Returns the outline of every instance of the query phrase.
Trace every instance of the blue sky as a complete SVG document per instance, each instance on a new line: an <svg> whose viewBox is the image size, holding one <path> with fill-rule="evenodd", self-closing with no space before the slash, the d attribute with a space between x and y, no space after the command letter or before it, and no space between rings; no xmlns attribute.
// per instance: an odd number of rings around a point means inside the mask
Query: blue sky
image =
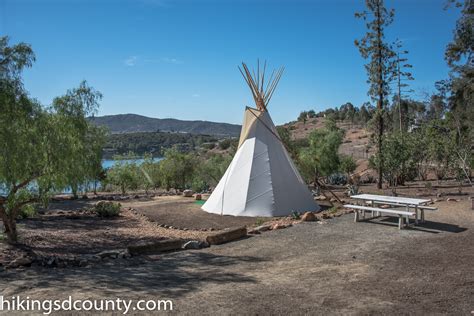
<svg viewBox="0 0 474 316"><path fill-rule="evenodd" d="M353 42L364 34L364 22L354 19L354 13L363 9L364 0L174 0L0 0L0 35L10 35L12 43L23 41L31 44L37 56L36 64L24 74L26 88L44 104L49 104L54 97L77 85L84 79L104 94L99 115L133 113L162 118L197 119L241 124L244 106L253 105L251 95L236 67L242 60L253 66L257 59L266 59L271 67L285 66L286 70L269 107L270 113L277 124L294 120L300 111L306 109L320 110L350 102L358 106L368 100L364 62ZM443 10L446 0L392 0L385 3L396 10L395 21L390 27L386 36L390 39L401 38L410 53L409 58L414 67L415 80L412 85L417 91L414 98L422 98L423 93L432 91L434 82L446 77L448 70L443 58L445 45L452 39L452 31L459 13L456 9Z"/></svg>

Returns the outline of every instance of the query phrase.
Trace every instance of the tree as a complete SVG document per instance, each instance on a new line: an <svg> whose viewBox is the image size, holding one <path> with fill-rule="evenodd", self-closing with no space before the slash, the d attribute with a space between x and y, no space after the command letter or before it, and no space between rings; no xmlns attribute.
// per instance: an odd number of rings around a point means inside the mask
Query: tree
<svg viewBox="0 0 474 316"><path fill-rule="evenodd" d="M114 157L115 161L113 167L108 170L106 179L107 183L119 188L122 194L125 195L128 190L133 190L138 189L142 182L143 176L137 165L136 161L132 161L130 156L118 156Z"/></svg>
<svg viewBox="0 0 474 316"><path fill-rule="evenodd" d="M312 181L316 184L318 183L318 179L323 176L328 176L339 170L339 159L338 150L342 142L343 134L339 129L330 130L330 129L325 128L323 129L317 129L312 131L309 136L309 147L301 149L298 160L301 172L308 182Z"/></svg>
<svg viewBox="0 0 474 316"><path fill-rule="evenodd" d="M155 162L150 154L146 154L143 162L138 168L142 174L139 174L139 187L143 188L147 194L150 189L155 189L159 187L161 183L162 177L161 175L159 162Z"/></svg>
<svg viewBox="0 0 474 316"><path fill-rule="evenodd" d="M25 208L30 208L39 202L46 203L51 193L67 186L69 172L75 163L85 164L89 156L85 156L78 160L74 156L77 147L83 147L86 138L84 134L77 133L76 127L86 122L86 118L96 110L97 103L89 104L85 101L91 96L86 93L77 103L58 103L49 108L42 107L37 101L30 99L22 84L21 73L25 67L30 67L35 59L33 51L29 45L23 43L9 46L7 37L1 37L0 42L0 142L0 195L0 217L3 221L7 238L10 243L16 243L18 239L16 225L16 219Z"/></svg>
<svg viewBox="0 0 474 316"><path fill-rule="evenodd" d="M77 198L77 193L81 185L83 185L93 180L96 180L102 170L101 167L102 149L105 142L104 130L90 124L86 116L94 115L102 97L101 93L88 86L87 81L80 82L79 87L68 91L64 96L58 97L53 100L53 108L55 112L55 124L56 128L60 129L68 136L71 143L64 139L67 144L71 144L68 149L67 154L69 155L68 159L70 163L64 171L65 178L72 191L74 197Z"/></svg>
<svg viewBox="0 0 474 316"><path fill-rule="evenodd" d="M182 153L174 149L170 149L165 152L164 159L160 163L160 172L162 176L163 186L168 190L172 188L179 189L184 189L190 186L190 182L193 178L195 168L194 157L189 154Z"/></svg>
<svg viewBox="0 0 474 316"><path fill-rule="evenodd" d="M384 178L388 181L391 186L403 185L408 180L412 180L416 173L415 160L414 162L413 155L412 142L408 138L409 135L402 132L394 132L384 136L383 148L384 152L383 168L384 172ZM372 156L369 162L371 166L379 164L379 157L378 154Z"/></svg>
<svg viewBox="0 0 474 316"><path fill-rule="evenodd" d="M232 160L232 156L228 155L213 154L208 157L202 157L199 163L199 168L196 168L194 181L201 183L205 187L215 187L218 183L224 174L230 164Z"/></svg>
<svg viewBox="0 0 474 316"><path fill-rule="evenodd" d="M382 145L384 129L384 123L383 119L385 103L385 99L388 95L390 91L390 82L393 77L394 62L393 61L394 53L390 46L385 40L385 28L393 22L394 10L387 10L384 4L383 0L366 0L367 11L355 14L356 18L361 18L366 22L367 32L361 40L355 40L355 43L364 59L369 59L369 61L365 66L368 76L368 82L370 86L368 93L377 104L377 110L376 114L377 120L377 153L379 157L377 168L378 170L378 189L382 188L383 162L383 158Z"/></svg>
<svg viewBox="0 0 474 316"><path fill-rule="evenodd" d="M351 174L356 170L357 166L357 164L353 157L354 156L344 155L340 157L340 170L346 174L349 180Z"/></svg>
<svg viewBox="0 0 474 316"><path fill-rule="evenodd" d="M402 106L402 98L404 97L403 93L411 92L414 90L405 90L409 85L405 82L415 80L410 70L413 66L408 63L408 59L406 56L408 53L408 51L402 49L402 43L398 38L394 44L396 48L395 67L395 76L397 87L397 99L399 122L399 130L403 132L403 117L407 110L403 111ZM407 124L404 125L407 126Z"/></svg>
<svg viewBox="0 0 474 316"><path fill-rule="evenodd" d="M447 46L445 53L445 58L450 70L449 79L437 83L437 87L446 97L449 111L446 116L451 131L455 133L452 140L455 145L455 151L456 157L469 182L470 178L467 172L469 168L469 162L473 156L474 140L474 0L469 0L461 1L449 0L448 4L455 3L457 7L461 8L461 15L456 24L453 36L453 40Z"/></svg>

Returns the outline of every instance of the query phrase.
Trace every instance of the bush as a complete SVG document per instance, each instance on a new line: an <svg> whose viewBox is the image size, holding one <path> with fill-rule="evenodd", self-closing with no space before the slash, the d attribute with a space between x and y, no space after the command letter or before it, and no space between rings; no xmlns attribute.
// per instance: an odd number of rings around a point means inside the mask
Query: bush
<svg viewBox="0 0 474 316"><path fill-rule="evenodd" d="M115 217L119 215L121 211L121 205L122 204L113 202L107 201L100 201L94 206L94 210L96 214L100 217L106 218Z"/></svg>
<svg viewBox="0 0 474 316"><path fill-rule="evenodd" d="M20 211L18 216L22 219L26 219L31 217L35 215L36 213L36 211L33 205L25 205L27 206L23 206Z"/></svg>
<svg viewBox="0 0 474 316"><path fill-rule="evenodd" d="M347 184L347 176L346 176L343 174L338 173L334 173L328 177L328 183L332 185L343 185Z"/></svg>
<svg viewBox="0 0 474 316"><path fill-rule="evenodd" d="M228 149L231 145L232 144L232 140L230 139L226 139L219 142L219 148L223 150L224 150Z"/></svg>

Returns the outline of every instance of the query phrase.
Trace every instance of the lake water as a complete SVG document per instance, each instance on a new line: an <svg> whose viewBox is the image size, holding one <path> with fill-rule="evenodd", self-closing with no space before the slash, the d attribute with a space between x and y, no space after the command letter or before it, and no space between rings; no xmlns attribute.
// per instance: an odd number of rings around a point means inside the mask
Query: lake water
<svg viewBox="0 0 474 316"><path fill-rule="evenodd" d="M112 160L110 160L106 159L102 160L102 168L107 169L114 166L113 165L118 161L116 160L110 159ZM117 160L121 163L135 163L139 165L143 163L144 159L140 158L138 159L129 159ZM164 159L161 157L157 157L152 159L155 163ZM71 189L66 189L61 193L71 193ZM88 184L88 188L93 188L94 184L93 182L92 182ZM0 194L5 194L5 193L0 186ZM100 184L96 184L99 186L100 188Z"/></svg>
<svg viewBox="0 0 474 316"><path fill-rule="evenodd" d="M105 169L112 167L118 160L121 163L135 163L139 165L143 163L144 161L144 159L140 158L138 159L132 159L114 160L102 160L102 167ZM163 160L163 158L161 157L156 157L152 159L155 163L156 162Z"/></svg>

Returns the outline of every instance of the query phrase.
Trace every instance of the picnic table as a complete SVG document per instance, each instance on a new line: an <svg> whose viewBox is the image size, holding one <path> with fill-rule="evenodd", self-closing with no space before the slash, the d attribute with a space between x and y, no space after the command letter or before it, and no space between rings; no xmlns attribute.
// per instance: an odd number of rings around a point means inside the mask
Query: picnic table
<svg viewBox="0 0 474 316"><path fill-rule="evenodd" d="M387 196L371 194L361 194L350 196L354 199L364 201L371 206L346 205L346 207L354 209L356 216L356 222L358 219L359 211L362 211L365 218L365 211L370 211L376 217L380 216L380 213L386 213L395 214L400 217L399 228L401 228L403 224L403 217L406 217L406 224L409 225L409 216L414 215L415 217L415 224L418 224L418 221L425 222L424 210L435 210L437 208L425 206L432 200L391 196ZM383 204L392 206L405 208L405 210L387 209L378 208L375 206ZM420 216L417 214L420 213Z"/></svg>

